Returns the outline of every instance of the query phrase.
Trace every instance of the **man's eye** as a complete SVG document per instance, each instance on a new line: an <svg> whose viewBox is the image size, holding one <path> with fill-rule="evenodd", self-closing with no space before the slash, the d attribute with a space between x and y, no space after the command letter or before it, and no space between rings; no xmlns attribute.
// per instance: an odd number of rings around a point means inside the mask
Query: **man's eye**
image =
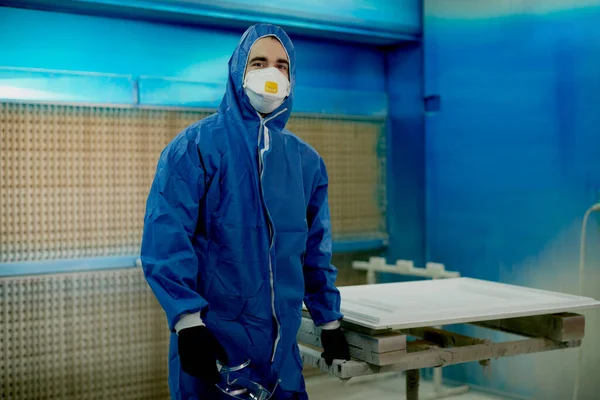
<svg viewBox="0 0 600 400"><path fill-rule="evenodd" d="M260 67L264 66L264 64L260 62L256 62L251 65L255 67Z"/></svg>
<svg viewBox="0 0 600 400"><path fill-rule="evenodd" d="M287 65L279 65L278 68L283 70L287 70L288 69Z"/></svg>

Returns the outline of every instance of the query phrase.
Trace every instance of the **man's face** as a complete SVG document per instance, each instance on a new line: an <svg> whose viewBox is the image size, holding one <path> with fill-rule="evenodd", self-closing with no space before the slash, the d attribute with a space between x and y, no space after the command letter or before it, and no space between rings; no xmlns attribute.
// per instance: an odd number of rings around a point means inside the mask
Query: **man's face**
<svg viewBox="0 0 600 400"><path fill-rule="evenodd" d="M289 62L286 51L278 39L274 37L265 37L256 42L251 49L248 60L248 64L246 68L246 72L259 69L274 67L278 69L289 79Z"/></svg>

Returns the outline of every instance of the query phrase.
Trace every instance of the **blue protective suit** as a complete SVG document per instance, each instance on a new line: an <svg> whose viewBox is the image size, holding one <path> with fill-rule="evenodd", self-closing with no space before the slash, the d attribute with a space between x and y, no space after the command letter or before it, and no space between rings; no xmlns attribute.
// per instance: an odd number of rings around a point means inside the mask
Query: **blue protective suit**
<svg viewBox="0 0 600 400"><path fill-rule="evenodd" d="M229 74L226 93L216 113L186 128L162 151L147 203L141 257L146 278L166 314L172 332L169 360L169 381L172 399L213 399L214 392L181 370L177 352L177 337L173 328L182 315L202 311L206 325L228 352L229 366L238 365L250 358L251 366L239 372L270 389L280 379L276 398L289 398L295 392L305 399L301 362L296 337L301 321L301 309L303 300L317 325L341 319L339 291L334 287L337 271L330 263L332 248L330 214L328 204L328 178L323 160L313 148L284 128L292 110L293 95L289 96L281 106L263 120L253 108L242 87L245 68L252 45L262 36L276 36L287 51L290 61L290 82L294 88L296 62L293 45L283 30L273 25L260 24L247 29L229 62Z"/></svg>

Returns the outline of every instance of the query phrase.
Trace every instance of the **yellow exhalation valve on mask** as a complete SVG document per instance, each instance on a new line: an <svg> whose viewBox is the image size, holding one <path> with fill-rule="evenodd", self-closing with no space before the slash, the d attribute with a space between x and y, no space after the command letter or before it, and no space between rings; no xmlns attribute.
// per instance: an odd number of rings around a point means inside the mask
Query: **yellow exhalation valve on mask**
<svg viewBox="0 0 600 400"><path fill-rule="evenodd" d="M277 94L278 90L278 85L276 82L268 81L266 82L265 83L265 92L270 93Z"/></svg>

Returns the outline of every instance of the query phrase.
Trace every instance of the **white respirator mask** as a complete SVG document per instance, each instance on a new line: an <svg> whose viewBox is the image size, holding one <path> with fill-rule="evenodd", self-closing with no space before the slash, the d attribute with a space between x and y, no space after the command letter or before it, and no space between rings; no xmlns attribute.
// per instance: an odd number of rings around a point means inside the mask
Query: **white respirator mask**
<svg viewBox="0 0 600 400"><path fill-rule="evenodd" d="M266 114L271 113L281 105L290 92L290 83L286 76L279 70L274 67L267 68L248 71L245 78L243 86L246 94L249 99L251 104L258 112Z"/></svg>

